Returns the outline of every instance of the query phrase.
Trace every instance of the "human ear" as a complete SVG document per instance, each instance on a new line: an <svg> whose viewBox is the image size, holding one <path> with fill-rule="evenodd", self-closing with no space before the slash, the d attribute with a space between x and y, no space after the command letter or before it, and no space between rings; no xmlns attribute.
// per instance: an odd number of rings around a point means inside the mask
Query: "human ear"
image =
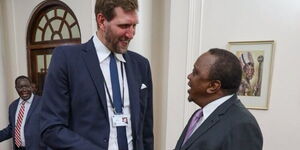
<svg viewBox="0 0 300 150"><path fill-rule="evenodd" d="M221 87L221 81L219 80L212 80L211 82L210 80L209 86L206 91L208 92L206 93L212 94L218 92Z"/></svg>
<svg viewBox="0 0 300 150"><path fill-rule="evenodd" d="M98 13L96 16L97 18L96 22L97 20L97 25L99 29L104 30L105 30L105 24L104 26L106 19L102 13Z"/></svg>

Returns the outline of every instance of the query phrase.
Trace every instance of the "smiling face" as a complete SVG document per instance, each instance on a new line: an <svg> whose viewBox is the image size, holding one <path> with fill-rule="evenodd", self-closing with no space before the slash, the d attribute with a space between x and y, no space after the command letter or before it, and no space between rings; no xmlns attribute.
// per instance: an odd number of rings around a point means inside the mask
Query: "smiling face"
<svg viewBox="0 0 300 150"><path fill-rule="evenodd" d="M21 99L26 100L28 100L31 96L32 92L32 88L29 80L25 79L26 78L23 78L19 79L16 83L15 87L17 92Z"/></svg>
<svg viewBox="0 0 300 150"><path fill-rule="evenodd" d="M195 63L194 66L192 73L189 74L188 77L189 80L188 85L190 88L188 91L189 95L187 100L192 101L202 107L206 105L207 103L207 96L208 98L211 93L210 92L210 88L212 85L210 78L209 80L209 75L211 67L214 63L216 61L216 57L208 53L205 53L199 57Z"/></svg>
<svg viewBox="0 0 300 150"><path fill-rule="evenodd" d="M118 7L114 8L115 15L113 19L109 21L100 13L97 16L97 20L99 27L98 37L102 42L110 51L123 54L124 53L128 50L128 47L131 40L134 37L136 24L138 23L138 18L137 14L135 10L129 11L124 11L121 7Z"/></svg>

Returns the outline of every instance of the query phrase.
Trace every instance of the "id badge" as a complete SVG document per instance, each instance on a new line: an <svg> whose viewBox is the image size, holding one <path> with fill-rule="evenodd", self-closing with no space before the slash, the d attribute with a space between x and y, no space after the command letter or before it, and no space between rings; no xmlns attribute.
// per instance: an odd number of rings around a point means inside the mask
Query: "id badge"
<svg viewBox="0 0 300 150"><path fill-rule="evenodd" d="M114 114L112 117L112 123L113 127L128 126L128 116L123 114Z"/></svg>

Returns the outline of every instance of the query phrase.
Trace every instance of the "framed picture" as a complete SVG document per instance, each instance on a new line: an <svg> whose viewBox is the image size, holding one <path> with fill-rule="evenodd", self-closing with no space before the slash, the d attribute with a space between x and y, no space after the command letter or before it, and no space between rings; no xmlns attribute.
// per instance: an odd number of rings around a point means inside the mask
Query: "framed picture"
<svg viewBox="0 0 300 150"><path fill-rule="evenodd" d="M241 64L243 73L242 74L242 79L240 87L239 86L238 96L246 107L250 109L268 109L270 92L272 73L273 62L274 48L274 41L241 41L239 42L229 42L228 47L229 51L233 52L239 59Z"/></svg>

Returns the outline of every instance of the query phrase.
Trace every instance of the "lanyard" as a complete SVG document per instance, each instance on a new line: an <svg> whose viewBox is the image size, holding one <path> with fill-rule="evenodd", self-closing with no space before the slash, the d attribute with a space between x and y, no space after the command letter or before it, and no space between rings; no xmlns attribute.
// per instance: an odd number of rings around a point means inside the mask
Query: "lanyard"
<svg viewBox="0 0 300 150"><path fill-rule="evenodd" d="M124 80L123 69L124 71L123 67L124 63L122 62L119 64L121 65L121 69L122 83L122 93L121 97L122 103L122 112L123 114L124 102ZM104 81L104 83L106 90L108 94L109 100L113 109L114 114L117 114L115 110L115 107L113 103L112 96L109 91L108 88L106 81Z"/></svg>

